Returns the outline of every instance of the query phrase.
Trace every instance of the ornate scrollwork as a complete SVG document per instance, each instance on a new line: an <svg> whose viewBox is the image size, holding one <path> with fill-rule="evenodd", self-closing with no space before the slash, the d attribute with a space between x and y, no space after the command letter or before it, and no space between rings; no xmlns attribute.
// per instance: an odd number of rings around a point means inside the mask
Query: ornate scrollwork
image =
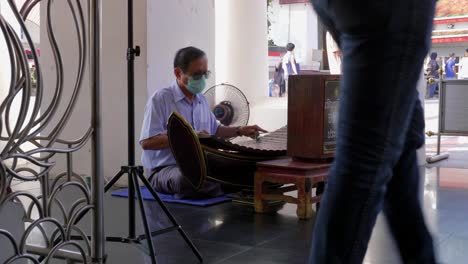
<svg viewBox="0 0 468 264"><path fill-rule="evenodd" d="M57 155L67 155L70 161L73 153L81 149L92 136L91 117L89 129L79 139L73 140L60 139L61 134L69 121L84 85L83 76L87 69L89 45L88 40L90 35L86 27L84 9L80 0L67 0L68 7L71 12L74 28L69 31L71 35L77 42L78 67L74 71L69 69L65 73L61 50L51 23L55 20L51 10L55 0L26 0L21 7L17 6L15 0L5 0L15 19L7 21L0 13L0 42L5 42L9 57L9 62L2 61L2 64L9 64L11 71L9 87L0 87L8 89L6 97L0 102L0 142L3 146L0 150L0 210L8 203L18 203L24 207L24 215L16 220L24 222L25 228L19 242L9 231L0 229L0 236L10 244L13 254L7 257L6 263L13 263L21 259L29 260L33 263L47 262L58 255L67 258L66 253L74 249L74 255L69 257L85 263L90 260L91 252L90 240L84 231L77 225L77 221L87 214L93 213L96 209L92 201L90 190L84 180L73 170L72 163L68 161L66 171L59 174L52 180L49 173L53 166L52 158ZM50 103L44 104L44 85L41 67L37 50L25 23L34 8L39 8L39 4L46 4L45 27L47 31L47 40L50 44L56 69L55 88L47 87L49 91L53 91ZM35 195L28 192L11 190L11 181L37 181L41 187L41 195ZM18 34L12 24L19 25L30 48L33 62L35 66L34 88L27 55ZM58 196L60 192L75 188L81 197L67 208ZM39 248L28 244L28 238L32 233L40 235L46 243ZM74 84L70 86L64 84L64 74L74 74ZM17 118L12 118L13 103L20 101ZM71 97L66 102L63 98L63 94L66 89L71 91ZM25 149L26 142L35 147L31 149ZM53 117L59 117L57 122L52 122ZM77 236L80 243L72 239ZM44 228L45 224L54 228ZM52 211L60 213L53 215Z"/></svg>

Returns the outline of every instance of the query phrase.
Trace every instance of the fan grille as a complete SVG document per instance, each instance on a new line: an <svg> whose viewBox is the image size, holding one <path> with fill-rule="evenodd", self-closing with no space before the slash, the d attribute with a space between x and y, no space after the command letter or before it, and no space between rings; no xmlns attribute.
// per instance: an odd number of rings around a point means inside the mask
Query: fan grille
<svg viewBox="0 0 468 264"><path fill-rule="evenodd" d="M223 125L232 126L244 126L248 124L250 113L249 103L246 97L242 91L236 87L232 85L223 83L223 84L216 85L208 89L204 94L211 109L214 113L217 118Z"/></svg>

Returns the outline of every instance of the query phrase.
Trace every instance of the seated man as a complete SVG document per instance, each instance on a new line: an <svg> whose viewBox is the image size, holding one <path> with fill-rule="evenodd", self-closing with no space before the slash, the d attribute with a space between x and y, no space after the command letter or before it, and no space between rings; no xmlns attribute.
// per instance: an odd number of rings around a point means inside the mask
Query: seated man
<svg viewBox="0 0 468 264"><path fill-rule="evenodd" d="M223 138L230 138L240 136L255 136L258 132L267 132L258 126L230 127L220 125L212 112L205 98L201 93L205 88L206 80L209 76L206 54L200 49L193 47L186 47L176 53L174 61L174 74L177 80L172 86L158 90L150 97L146 106L144 119L140 139L140 143L143 149L142 162L153 187L157 192L168 194L175 194L177 198L205 196L218 196L223 194L221 187L218 183L207 181L197 191L182 174L179 169L169 147L167 132L167 121L172 112L177 112L184 117L199 134L207 133Z"/></svg>

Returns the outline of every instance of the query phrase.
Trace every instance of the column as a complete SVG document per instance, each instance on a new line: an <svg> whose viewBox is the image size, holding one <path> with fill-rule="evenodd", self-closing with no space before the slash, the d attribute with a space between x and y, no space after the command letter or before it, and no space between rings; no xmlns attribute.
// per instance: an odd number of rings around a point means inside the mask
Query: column
<svg viewBox="0 0 468 264"><path fill-rule="evenodd" d="M215 62L216 78L216 83L226 82L235 86L244 92L248 100L252 106L268 96L268 67L267 63L268 57L267 28L267 4L265 0L215 0L216 42L216 58Z"/></svg>

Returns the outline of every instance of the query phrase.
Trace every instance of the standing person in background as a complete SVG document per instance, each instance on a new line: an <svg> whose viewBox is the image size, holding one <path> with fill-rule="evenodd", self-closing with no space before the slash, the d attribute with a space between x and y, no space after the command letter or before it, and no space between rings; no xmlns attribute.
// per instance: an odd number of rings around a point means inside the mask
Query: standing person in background
<svg viewBox="0 0 468 264"><path fill-rule="evenodd" d="M452 79L456 78L456 74L455 67L456 62L455 53L451 53L449 59L446 61L445 70L446 75L444 76L448 79Z"/></svg>
<svg viewBox="0 0 468 264"><path fill-rule="evenodd" d="M436 264L432 238L426 225L420 200L420 177L416 150L424 144L424 115L416 86L430 46L436 0L362 0L358 1L342 0L311 0L317 14L342 50L343 58L335 157L314 226L310 264L362 264L378 214L383 211L401 256L402 264Z"/></svg>
<svg viewBox="0 0 468 264"><path fill-rule="evenodd" d="M458 78L461 79L468 79L468 49L466 49L464 55L463 59L462 57L459 63L459 67Z"/></svg>
<svg viewBox="0 0 468 264"><path fill-rule="evenodd" d="M282 67L284 71L285 88L288 89L288 79L290 75L297 75L299 72L298 65L296 61L294 52L295 46L293 43L288 43L286 46L286 50L287 50L286 54L283 56L282 61Z"/></svg>
<svg viewBox="0 0 468 264"><path fill-rule="evenodd" d="M331 74L335 74L337 75L341 74L342 53L339 47L335 41L334 40L331 34L327 30L326 37L327 53L330 71Z"/></svg>
<svg viewBox="0 0 468 264"><path fill-rule="evenodd" d="M440 67L437 61L437 56L439 55L435 52L430 53L430 59L428 63L427 62L426 70L427 78L428 80L432 80L433 82L428 84L428 92L426 98L431 99L435 96L436 91L438 87L439 71Z"/></svg>
<svg viewBox="0 0 468 264"><path fill-rule="evenodd" d="M285 95L286 91L285 71L284 70L282 61L283 59L283 57L282 56L276 64L275 65L274 85L275 83L279 88L279 96L281 97Z"/></svg>

